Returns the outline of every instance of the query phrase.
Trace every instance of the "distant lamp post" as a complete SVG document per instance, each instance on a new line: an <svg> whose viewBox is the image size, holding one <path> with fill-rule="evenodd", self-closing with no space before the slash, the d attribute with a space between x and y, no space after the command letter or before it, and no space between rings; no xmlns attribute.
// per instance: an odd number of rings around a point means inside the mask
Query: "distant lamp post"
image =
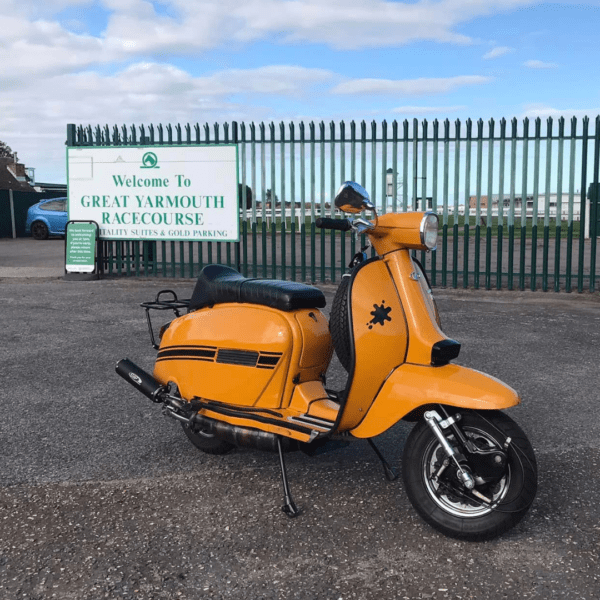
<svg viewBox="0 0 600 600"><path fill-rule="evenodd" d="M388 168L386 172L386 197L394 197L394 171L392 168Z"/></svg>
<svg viewBox="0 0 600 600"><path fill-rule="evenodd" d="M426 189L426 176L419 177L415 175L414 180L414 195L413 210L417 211L419 208L418 185L418 180L422 180L424 182L422 185L423 193L423 197L421 198L421 202L423 205L422 210L426 210L426 204L427 200L425 191Z"/></svg>
<svg viewBox="0 0 600 600"><path fill-rule="evenodd" d="M394 198L396 199L401 188L402 188L403 182L397 178L397 174L392 168L388 168L386 172L386 198L391 198L391 206L393 207ZM394 187L394 176L396 176L396 184Z"/></svg>

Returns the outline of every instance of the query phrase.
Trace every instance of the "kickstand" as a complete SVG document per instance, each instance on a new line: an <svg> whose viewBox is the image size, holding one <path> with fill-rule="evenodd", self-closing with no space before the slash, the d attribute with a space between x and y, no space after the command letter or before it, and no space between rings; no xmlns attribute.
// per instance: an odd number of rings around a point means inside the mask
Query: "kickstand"
<svg viewBox="0 0 600 600"><path fill-rule="evenodd" d="M390 481L394 481L398 478L398 474L394 470L388 463L384 457L371 438L368 438L367 440L369 444L376 454L380 460L383 466L386 478Z"/></svg>
<svg viewBox="0 0 600 600"><path fill-rule="evenodd" d="M280 438L277 436L277 444L279 456L284 495L284 506L282 506L282 510L288 517L293 518L299 515L301 511L297 508L291 495L287 478L286 469Z"/></svg>

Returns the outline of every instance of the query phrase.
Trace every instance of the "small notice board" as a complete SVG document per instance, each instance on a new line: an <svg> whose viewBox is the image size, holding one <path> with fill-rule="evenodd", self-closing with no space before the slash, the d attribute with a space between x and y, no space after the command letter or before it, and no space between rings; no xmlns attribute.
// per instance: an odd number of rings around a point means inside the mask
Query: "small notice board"
<svg viewBox="0 0 600 600"><path fill-rule="evenodd" d="M78 279L98 278L97 257L98 233L99 229L97 223L93 221L68 221L66 228L65 255L65 269L67 278Z"/></svg>

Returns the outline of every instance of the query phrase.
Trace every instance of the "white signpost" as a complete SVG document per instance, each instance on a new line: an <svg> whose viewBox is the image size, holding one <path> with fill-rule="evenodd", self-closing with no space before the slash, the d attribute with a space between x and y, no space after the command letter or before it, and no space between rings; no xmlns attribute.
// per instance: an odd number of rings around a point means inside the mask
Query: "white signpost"
<svg viewBox="0 0 600 600"><path fill-rule="evenodd" d="M239 222L237 164L237 149L236 145L192 146L181 146L127 147L80 147L67 149L68 188L69 193L68 210L70 220L96 221L99 226L101 239L112 240L239 241Z"/></svg>

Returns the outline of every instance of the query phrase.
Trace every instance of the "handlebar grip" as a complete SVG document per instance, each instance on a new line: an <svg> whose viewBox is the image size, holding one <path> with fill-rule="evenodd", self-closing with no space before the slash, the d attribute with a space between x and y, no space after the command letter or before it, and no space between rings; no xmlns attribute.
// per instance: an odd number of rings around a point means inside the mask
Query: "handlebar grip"
<svg viewBox="0 0 600 600"><path fill-rule="evenodd" d="M345 219L318 218L315 223L316 227L324 229L333 229L343 231L347 231L351 229L351 225L349 221Z"/></svg>

